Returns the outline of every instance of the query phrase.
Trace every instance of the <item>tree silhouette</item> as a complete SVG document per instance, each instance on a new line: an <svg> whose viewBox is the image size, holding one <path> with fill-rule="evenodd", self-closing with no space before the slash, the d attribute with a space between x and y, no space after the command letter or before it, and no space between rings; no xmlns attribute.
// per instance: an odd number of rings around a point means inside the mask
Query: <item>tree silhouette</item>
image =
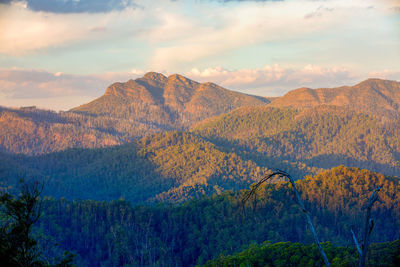
<svg viewBox="0 0 400 267"><path fill-rule="evenodd" d="M358 242L354 232L351 228L352 235L357 249L360 255L359 267L364 267L366 264L366 258L370 241L370 236L374 226L374 221L371 217L371 211L372 207L374 204L378 199L378 194L382 186L378 186L373 192L370 197L366 208L366 215L364 228L363 243L360 248L359 242Z"/></svg>
<svg viewBox="0 0 400 267"><path fill-rule="evenodd" d="M40 197L43 190L43 185L37 182L31 183L26 183L21 179L21 191L19 195L15 196L6 192L0 192L0 261L3 266L21 266L25 267L32 266L49 266L49 263L43 260L40 249L37 242L32 236L32 229L34 225L38 220L41 215L41 207L42 203ZM56 266L70 266L73 260L73 254L66 252L59 260Z"/></svg>

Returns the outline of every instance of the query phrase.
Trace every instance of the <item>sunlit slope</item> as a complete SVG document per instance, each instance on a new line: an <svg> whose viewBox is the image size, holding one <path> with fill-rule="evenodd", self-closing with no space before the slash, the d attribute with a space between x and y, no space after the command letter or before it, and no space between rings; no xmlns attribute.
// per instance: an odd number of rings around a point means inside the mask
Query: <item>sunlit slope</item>
<svg viewBox="0 0 400 267"><path fill-rule="evenodd" d="M269 103L267 99L228 90L212 83L199 83L177 74L167 77L159 73L149 72L141 78L134 80L130 80L124 83L115 83L108 87L104 95L97 99L89 103L73 109L70 111L86 114L98 115L115 117L135 120L140 122L153 123L157 125L161 128L166 128L170 127L177 128L185 127L206 118L228 112L238 107L262 105Z"/></svg>
<svg viewBox="0 0 400 267"><path fill-rule="evenodd" d="M305 109L263 107L242 108L221 116L200 123L193 127L192 132L219 144L231 148L235 151L250 154L252 158L263 157L272 157L303 162L310 166L328 168L342 164L349 166L355 166L398 176L400 172L400 132L399 121L382 122L373 116L356 112L343 107L327 106L318 106L313 108Z"/></svg>

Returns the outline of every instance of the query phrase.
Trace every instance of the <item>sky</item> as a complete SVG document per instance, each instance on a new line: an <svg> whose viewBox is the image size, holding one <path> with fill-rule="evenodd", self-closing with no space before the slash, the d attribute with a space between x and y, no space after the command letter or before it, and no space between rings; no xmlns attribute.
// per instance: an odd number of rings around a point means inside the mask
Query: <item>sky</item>
<svg viewBox="0 0 400 267"><path fill-rule="evenodd" d="M400 0L246 0L156 0L32 0L22 1L0 0L0 105L9 107L32 106L55 110L66 110L92 100L102 95L110 84L140 77L149 71L160 72L167 76L176 73L201 82L211 81L234 91L263 96L279 96L299 87L319 88L353 85L368 78L380 78L400 81Z"/></svg>

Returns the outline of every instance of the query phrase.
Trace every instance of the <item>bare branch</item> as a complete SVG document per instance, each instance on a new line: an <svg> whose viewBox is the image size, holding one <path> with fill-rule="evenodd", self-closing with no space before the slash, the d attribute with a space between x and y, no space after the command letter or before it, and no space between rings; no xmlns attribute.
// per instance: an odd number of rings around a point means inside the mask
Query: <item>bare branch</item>
<svg viewBox="0 0 400 267"><path fill-rule="evenodd" d="M261 179L251 190L242 200L243 206L246 203L251 196L255 195L256 190L257 190L260 185L268 180L274 176L278 175L280 175L274 172L274 173L268 175Z"/></svg>
<svg viewBox="0 0 400 267"><path fill-rule="evenodd" d="M274 176L279 176L288 178L294 190L298 204L301 208L306 217L308 223L313 235L315 243L316 243L321 254L327 267L331 267L328 259L321 245L314 227L310 216L308 212L305 208L304 204L296 187L294 180L291 176L291 175L284 171L277 169L277 170L260 180L252 189L243 200L243 205L251 196L251 195L255 194L256 189L264 182L265 182Z"/></svg>
<svg viewBox="0 0 400 267"><path fill-rule="evenodd" d="M362 252L356 237L354 232L352 228L351 227L351 231L355 245L361 257Z"/></svg>
<svg viewBox="0 0 400 267"><path fill-rule="evenodd" d="M360 257L359 267L364 267L366 264L366 258L370 241L370 236L374 226L374 221L370 218L371 216L371 211L372 207L374 204L378 199L378 194L382 187L383 186L378 186L373 192L370 197L368 203L365 221L364 232L362 250Z"/></svg>

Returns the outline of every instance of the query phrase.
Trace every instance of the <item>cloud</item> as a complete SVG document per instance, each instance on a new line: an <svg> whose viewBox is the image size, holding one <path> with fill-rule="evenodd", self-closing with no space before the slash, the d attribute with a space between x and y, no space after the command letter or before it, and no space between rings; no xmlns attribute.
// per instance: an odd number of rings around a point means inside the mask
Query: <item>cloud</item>
<svg viewBox="0 0 400 267"><path fill-rule="evenodd" d="M72 75L59 72L53 73L41 70L29 70L14 68L10 69L0 69L0 105L7 106L28 106L35 105L40 107L58 110L66 110L88 102L103 94L108 86L117 81L125 81L142 76L144 72L137 70L133 70L129 72L121 72L115 73L111 72L94 75Z"/></svg>
<svg viewBox="0 0 400 267"><path fill-rule="evenodd" d="M334 8L328 8L323 6L319 6L315 11L309 13L304 16L305 19L309 19L315 17L322 16L324 13L329 12L333 12L334 10Z"/></svg>
<svg viewBox="0 0 400 267"><path fill-rule="evenodd" d="M158 14L156 9L154 14L160 20L158 25L150 29L141 37L147 42L155 46L150 65L168 69L183 66L195 65L200 60L206 61L225 54L234 54L238 52L242 52L241 48L260 46L267 47L277 42L295 42L302 38L315 38L316 35L343 29L349 30L349 21L355 21L355 16L362 17L365 13L370 1L350 1L322 1L308 1L301 0L297 1L266 1L262 3L237 3L233 5L215 5L211 13L209 4L202 3L196 6L197 16L186 16L167 8Z"/></svg>
<svg viewBox="0 0 400 267"><path fill-rule="evenodd" d="M275 2L286 1L284 0L217 0L218 2L222 2L226 3L231 2Z"/></svg>
<svg viewBox="0 0 400 267"><path fill-rule="evenodd" d="M9 69L0 69L0 92L4 94L9 98L24 98L28 99L57 97L78 95L95 97L99 92L104 91L109 82L100 78L89 76L82 76L63 74L62 72L50 73L45 71L37 70Z"/></svg>
<svg viewBox="0 0 400 267"><path fill-rule="evenodd" d="M386 79L391 80L395 80L400 81L400 70L391 70L387 69L385 70L380 71L376 70L372 71L369 73L369 77L376 78Z"/></svg>
<svg viewBox="0 0 400 267"><path fill-rule="evenodd" d="M50 1L46 0L13 0L15 1L7 0L1 0L0 3L5 4L11 4L12 2L18 4L24 4L28 8L33 11L40 11L54 13L104 13L109 12L115 10L122 10L128 7L136 7L135 1L123 0L54 0Z"/></svg>
<svg viewBox="0 0 400 267"><path fill-rule="evenodd" d="M247 93L266 96L280 96L290 90L304 86L313 88L341 86L348 84L352 84L366 77L350 71L346 68L342 67L328 67L313 65L306 65L302 67L285 67L278 65L268 65L262 68L249 69L229 70L220 67L208 68L201 70L195 68L185 74L190 78L201 81L212 81L225 87Z"/></svg>
<svg viewBox="0 0 400 267"><path fill-rule="evenodd" d="M87 43L87 42L100 43L104 40L121 40L121 36L126 39L129 34L131 28L125 26L128 24L139 24L138 21L142 21L143 17L139 14L138 10L129 8L122 11L114 11L107 13L96 13L90 14L82 13L60 14L41 12L35 12L18 4L23 2L13 2L0 12L0 27L3 31L0 35L0 53L16 56L20 56L46 49L46 48L65 47Z"/></svg>

